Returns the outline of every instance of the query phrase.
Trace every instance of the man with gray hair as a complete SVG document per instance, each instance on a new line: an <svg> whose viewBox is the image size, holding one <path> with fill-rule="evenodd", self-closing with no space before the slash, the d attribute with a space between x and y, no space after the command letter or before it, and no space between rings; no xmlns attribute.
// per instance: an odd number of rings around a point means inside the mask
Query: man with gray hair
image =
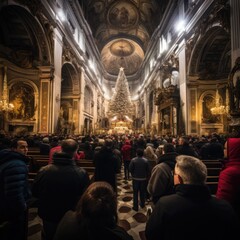
<svg viewBox="0 0 240 240"><path fill-rule="evenodd" d="M230 204L225 201L212 196L206 184L207 173L207 169L204 163L195 157L183 155L179 155L176 159L176 164L173 172L174 176L175 194L161 197L155 206L152 213L149 218L146 225L145 234L147 240L163 239L172 240L170 239L201 240L199 239L210 240L215 239L222 240L229 239L227 240L236 239L240 225L239 221Z"/></svg>

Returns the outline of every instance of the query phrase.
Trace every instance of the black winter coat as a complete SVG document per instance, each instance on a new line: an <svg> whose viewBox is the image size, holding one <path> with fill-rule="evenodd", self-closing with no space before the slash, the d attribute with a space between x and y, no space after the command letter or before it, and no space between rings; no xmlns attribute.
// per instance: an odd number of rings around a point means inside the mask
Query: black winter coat
<svg viewBox="0 0 240 240"><path fill-rule="evenodd" d="M47 221L54 222L58 222L68 210L74 210L78 201L85 190L88 186L90 181L88 173L84 169L77 166L74 160L71 159L70 156L64 153L56 152L53 156L53 164L50 164L42 168L37 175L33 183L32 188L32 195L38 199L38 213L41 218Z"/></svg>
<svg viewBox="0 0 240 240"><path fill-rule="evenodd" d="M155 206L146 225L145 234L147 240L155 240L159 239L164 240L174 240L178 239L193 240L211 240L215 239L220 240L235 240L239 234L239 228L240 226L237 218L231 206L226 201L217 199L211 195L207 186L188 185L180 184L176 186L176 194L161 197Z"/></svg>
<svg viewBox="0 0 240 240"><path fill-rule="evenodd" d="M18 217L23 216L27 208L27 202L31 196L30 189L28 183L28 168L27 164L29 159L24 155L20 153L8 150L2 150L0 153L0 222L8 220L11 221L18 218Z"/></svg>
<svg viewBox="0 0 240 240"><path fill-rule="evenodd" d="M94 159L95 172L94 175L94 181L104 181L108 182L112 186L115 191L117 190L116 175L118 173L119 165L119 161L115 154L114 155L113 150L104 146L103 146L100 151L95 154Z"/></svg>

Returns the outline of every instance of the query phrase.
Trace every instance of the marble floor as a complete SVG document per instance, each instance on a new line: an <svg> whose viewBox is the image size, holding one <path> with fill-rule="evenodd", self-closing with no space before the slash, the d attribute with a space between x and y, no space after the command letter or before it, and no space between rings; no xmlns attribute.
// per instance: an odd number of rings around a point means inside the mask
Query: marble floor
<svg viewBox="0 0 240 240"><path fill-rule="evenodd" d="M137 212L131 209L133 205L132 200L133 195L132 188L132 180L124 180L123 171L117 175L118 182L118 203L119 221L119 225L128 231L129 234L133 236L134 240L145 240L144 230L147 219L147 212L150 206L147 202L146 205L143 209L139 207L139 211ZM29 217L28 236L28 240L41 240L41 226L42 228L41 219L37 215L37 208L29 208Z"/></svg>

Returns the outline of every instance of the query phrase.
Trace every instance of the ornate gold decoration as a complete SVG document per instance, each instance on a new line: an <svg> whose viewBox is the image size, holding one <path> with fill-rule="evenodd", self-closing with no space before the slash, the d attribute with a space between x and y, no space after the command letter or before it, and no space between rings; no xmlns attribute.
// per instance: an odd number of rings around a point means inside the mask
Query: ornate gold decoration
<svg viewBox="0 0 240 240"><path fill-rule="evenodd" d="M14 107L15 106L11 103L9 103L8 99L8 95L7 78L7 68L8 67L4 66L4 77L3 86L2 99L0 101L0 112L2 113L9 112L13 111Z"/></svg>
<svg viewBox="0 0 240 240"><path fill-rule="evenodd" d="M211 113L214 115L220 115L227 114L229 110L229 107L227 103L226 106L222 104L218 89L218 85L216 91L215 103L215 107L211 108ZM228 99L228 90L226 93L226 99Z"/></svg>
<svg viewBox="0 0 240 240"><path fill-rule="evenodd" d="M177 85L171 85L166 88L159 88L155 89L154 93L155 95L155 105L156 105L160 106L157 108L160 110L165 108L171 105L178 107L179 105L179 90L177 87Z"/></svg>
<svg viewBox="0 0 240 240"><path fill-rule="evenodd" d="M110 8L108 14L108 20L111 25L115 27L124 29L127 28L135 26L137 24L139 16L138 17L138 12L135 6L135 5L130 2L124 1L115 1L113 5Z"/></svg>
<svg viewBox="0 0 240 240"><path fill-rule="evenodd" d="M120 67L124 67L125 74L127 75L131 75L137 72L138 69L142 62L144 57L144 53L140 45L139 45L135 42L129 39L122 38L120 39L111 41L107 44L104 47L101 52L101 56L102 62L106 70L113 75L117 75L119 73L119 69Z"/></svg>

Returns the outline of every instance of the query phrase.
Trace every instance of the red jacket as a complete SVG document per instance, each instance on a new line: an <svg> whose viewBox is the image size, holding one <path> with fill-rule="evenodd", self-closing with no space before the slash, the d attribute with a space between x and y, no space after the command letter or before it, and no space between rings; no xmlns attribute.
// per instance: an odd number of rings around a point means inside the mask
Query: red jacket
<svg viewBox="0 0 240 240"><path fill-rule="evenodd" d="M131 153L132 147L129 141L126 141L124 145L122 146L121 151L123 157L123 161L130 161L131 159Z"/></svg>
<svg viewBox="0 0 240 240"><path fill-rule="evenodd" d="M53 154L56 152L61 152L61 146L60 145L53 148L50 149L49 158L48 164L51 164L52 162ZM84 159L85 157L85 155L83 151L80 151L78 154L77 152L74 158L75 160Z"/></svg>
<svg viewBox="0 0 240 240"><path fill-rule="evenodd" d="M217 187L216 197L220 199L224 199L230 203L231 203L234 208L238 208L238 213L240 218L240 138L229 138L227 141L227 157L228 159L219 175L218 188Z"/></svg>

